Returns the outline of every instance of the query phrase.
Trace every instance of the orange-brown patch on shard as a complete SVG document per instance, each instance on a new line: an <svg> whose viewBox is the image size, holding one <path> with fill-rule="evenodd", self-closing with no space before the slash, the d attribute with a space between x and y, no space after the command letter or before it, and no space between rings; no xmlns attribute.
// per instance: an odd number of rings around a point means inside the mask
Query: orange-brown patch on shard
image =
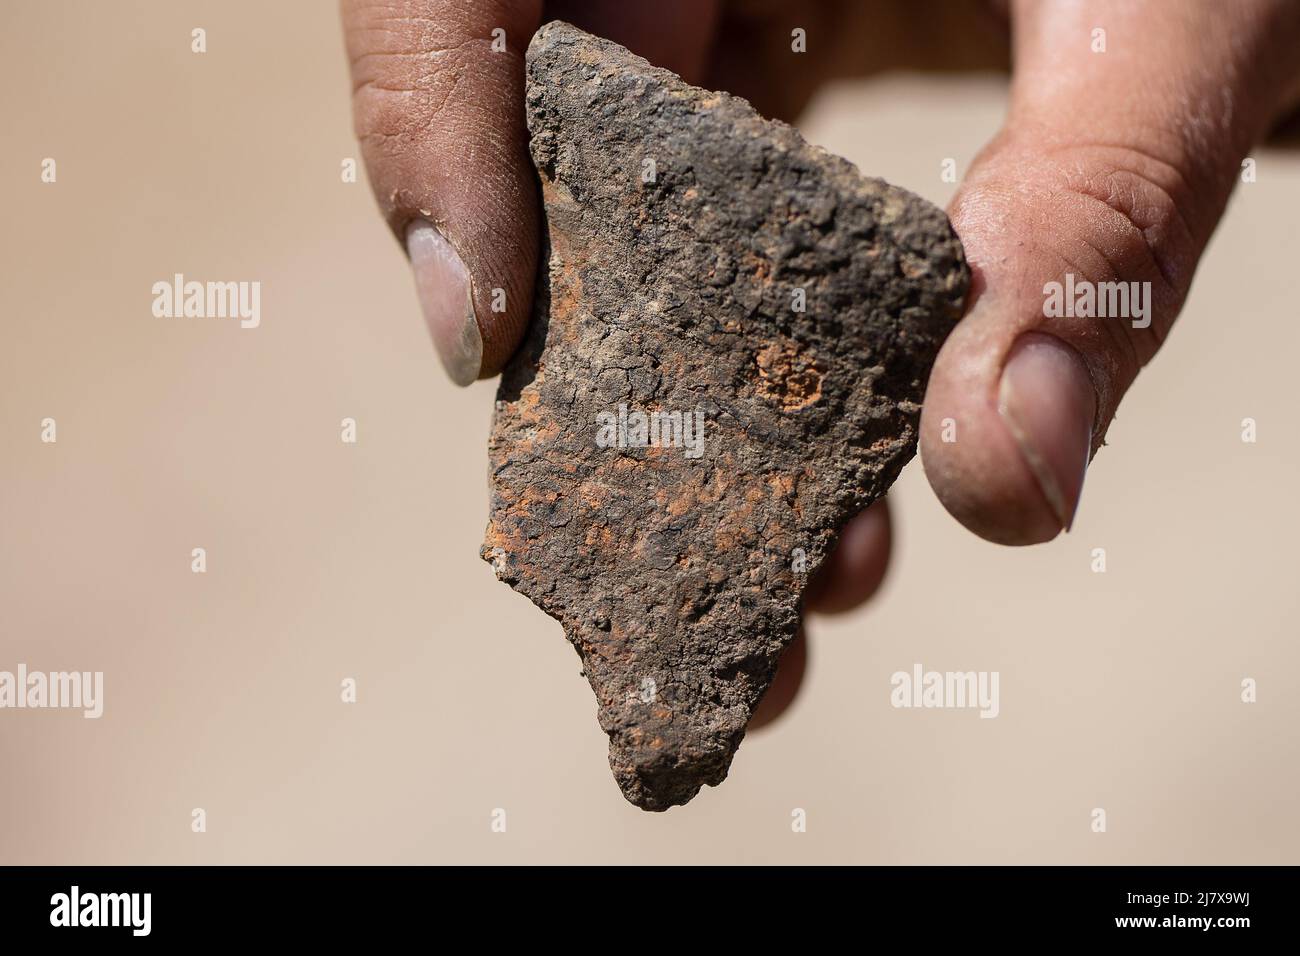
<svg viewBox="0 0 1300 956"><path fill-rule="evenodd" d="M757 389L765 398L778 403L786 410L793 411L811 406L821 398L821 387L824 373L816 361L791 340L773 341L756 355Z"/></svg>

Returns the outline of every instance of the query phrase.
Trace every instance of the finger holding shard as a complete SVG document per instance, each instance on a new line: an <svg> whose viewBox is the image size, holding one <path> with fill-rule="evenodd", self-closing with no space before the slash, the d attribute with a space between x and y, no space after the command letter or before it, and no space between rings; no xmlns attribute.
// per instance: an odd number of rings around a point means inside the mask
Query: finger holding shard
<svg viewBox="0 0 1300 956"><path fill-rule="evenodd" d="M537 32L527 53L527 119L548 222L549 264L541 279L529 338L502 377L490 443L492 510L482 553L500 577L562 623L597 697L600 724L610 737L610 767L627 800L649 811L679 805L724 779L745 728L799 625L801 593L846 521L882 495L915 452L924 385L940 345L960 313L969 278L961 247L942 210L804 142L791 126L763 120L741 99L695 88L613 44L556 21Z"/></svg>

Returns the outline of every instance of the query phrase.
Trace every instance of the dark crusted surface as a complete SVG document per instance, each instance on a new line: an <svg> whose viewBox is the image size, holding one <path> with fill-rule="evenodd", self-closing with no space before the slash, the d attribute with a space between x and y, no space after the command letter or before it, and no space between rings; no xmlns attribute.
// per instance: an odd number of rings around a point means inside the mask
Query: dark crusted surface
<svg viewBox="0 0 1300 956"><path fill-rule="evenodd" d="M559 620L581 656L610 742L610 766L626 798L643 809L663 810L721 782L782 652L798 631L802 588L828 552L845 521L884 493L914 452L924 383L941 342L959 315L969 278L960 246L942 210L804 142L788 125L763 120L741 99L692 87L617 46L559 22L540 30L528 49L527 115L549 228L549 271L542 278L530 338L502 378L490 444L492 511L482 552L501 578ZM598 415L634 411L704 411L703 454L691 459L682 447L599 447ZM805 290L806 312L793 310L797 288ZM643 182L647 158L654 161L655 182Z"/></svg>

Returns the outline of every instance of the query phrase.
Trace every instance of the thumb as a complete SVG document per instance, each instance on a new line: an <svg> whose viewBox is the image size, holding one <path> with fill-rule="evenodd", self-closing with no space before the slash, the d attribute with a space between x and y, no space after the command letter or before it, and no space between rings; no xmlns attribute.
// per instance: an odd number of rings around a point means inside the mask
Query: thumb
<svg viewBox="0 0 1300 956"><path fill-rule="evenodd" d="M1186 297L1195 267L1221 214L1248 148L1265 132L1296 69L1289 61L1300 40L1300 15L1295 4L1265 0L1227 6L1200 0L1163 4L1052 4L1023 0L1013 8L1016 70L1008 119L1002 133L981 153L950 208L954 226L962 239L973 271L972 308L944 345L932 374L922 416L921 450L925 471L939 499L966 527L999 544L1026 544L1049 540L1072 523L1089 461L1101 444L1121 397L1164 339Z"/></svg>
<svg viewBox="0 0 1300 956"><path fill-rule="evenodd" d="M524 54L543 14L564 16L690 78L700 72L710 44L717 0L663 0L653 5L626 4L618 0L587 0L544 5L538 0L342 0L344 32L352 70L354 123L376 197L388 222L410 256L420 302L437 351L451 379L462 386L499 372L519 343L530 318L539 247L539 205L536 176L528 156L524 104Z"/></svg>
<svg viewBox="0 0 1300 956"><path fill-rule="evenodd" d="M481 375L494 375L516 347L529 318L538 252L539 216L535 180L527 154L523 91L524 52L541 19L541 0L465 3L460 0L343 0L344 31L352 70L354 123L376 197L388 223L409 253L422 309L438 353L452 381L466 386Z"/></svg>

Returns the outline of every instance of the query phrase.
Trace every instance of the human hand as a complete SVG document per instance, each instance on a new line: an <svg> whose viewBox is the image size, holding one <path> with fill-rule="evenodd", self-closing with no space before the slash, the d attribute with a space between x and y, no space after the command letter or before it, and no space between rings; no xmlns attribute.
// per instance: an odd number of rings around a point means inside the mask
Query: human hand
<svg viewBox="0 0 1300 956"><path fill-rule="evenodd" d="M1029 544L1047 541L1071 525L1086 471L1127 388L1166 337L1187 295L1192 275L1251 148L1300 92L1300 4L1290 0L1060 3L1018 0L1010 4L1015 69L1005 125L974 162L949 209L974 274L968 314L949 337L931 375L921 422L920 456L939 501L967 528L995 543ZM715 1L663 0L652 5L603 0L571 5L527 0L343 0L344 20L353 72L356 128L380 208L410 255L422 308L446 371L460 385L497 374L518 345L529 317L538 252L539 205L523 119L523 51L543 17L557 16L619 43L696 83L731 89L770 113L788 107L772 89L750 90L756 74L734 48L751 36L718 28L725 12ZM852 521L806 597L809 609L833 613L856 606L877 590L888 562L891 523L883 500ZM1069 273L1077 283L1149 283L1145 315L1101 318L1048 316L1043 288ZM807 649L801 637L788 651L753 724L768 720L795 696ZM836 7L792 13L783 30ZM505 290L506 311L491 311L493 288ZM504 30L506 51L492 52L494 29ZM819 62L806 58L788 62L792 73Z"/></svg>

